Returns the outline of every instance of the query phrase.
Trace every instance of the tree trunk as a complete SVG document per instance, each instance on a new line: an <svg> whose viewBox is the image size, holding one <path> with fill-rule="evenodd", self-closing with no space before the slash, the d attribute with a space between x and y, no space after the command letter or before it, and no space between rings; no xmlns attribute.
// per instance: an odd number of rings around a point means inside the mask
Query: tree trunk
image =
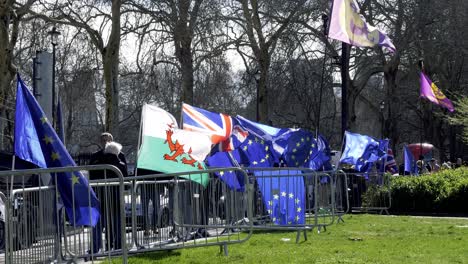
<svg viewBox="0 0 468 264"><path fill-rule="evenodd" d="M262 56L259 63L260 67L260 76L258 84L258 92L257 96L258 110L259 111L258 116L258 122L266 124L270 124L269 116L268 101L268 87L267 87L269 76L270 61L270 57L267 52L262 52Z"/></svg>
<svg viewBox="0 0 468 264"><path fill-rule="evenodd" d="M6 122L9 109L5 108L8 99L11 95L10 88L11 90L11 82L13 81L16 70L12 63L13 53L13 47L16 42L18 21L12 21L16 24L13 29L12 36L9 35L9 29L12 18L13 6L14 1L6 0L2 0L0 3L0 149L4 149L4 135L9 134L4 130L8 127L7 120Z"/></svg>
<svg viewBox="0 0 468 264"><path fill-rule="evenodd" d="M118 83L119 65L120 33L121 32L120 23L120 16L121 0L112 0L112 27L111 32L107 46L102 52L104 73L105 89L106 105L105 128L107 131L113 134L118 134L119 107L119 81Z"/></svg>
<svg viewBox="0 0 468 264"><path fill-rule="evenodd" d="M386 95L385 106L384 110L387 114L384 123L384 137L390 138L391 148L396 150L396 147L399 143L400 137L398 117L399 107L398 108L399 101L397 98L398 93L397 89L396 78L398 71L398 67L400 63L400 59L397 53L391 60L384 65L384 74L386 89Z"/></svg>
<svg viewBox="0 0 468 264"><path fill-rule="evenodd" d="M194 95L193 91L194 81L193 73L194 75L193 61L191 48L189 43L182 46L184 47L179 48L178 56L178 60L181 66L181 84L182 94L181 101L192 105L193 103Z"/></svg>
<svg viewBox="0 0 468 264"><path fill-rule="evenodd" d="M192 41L193 36L190 28L195 26L191 23L196 23L196 18L190 19L189 17L191 0L181 0L178 2L177 9L174 2L172 11L175 25L174 37L175 55L180 65L181 77L181 83L182 95L179 101L191 104L193 104L194 69L193 64ZM197 16L197 14L192 14L192 16Z"/></svg>

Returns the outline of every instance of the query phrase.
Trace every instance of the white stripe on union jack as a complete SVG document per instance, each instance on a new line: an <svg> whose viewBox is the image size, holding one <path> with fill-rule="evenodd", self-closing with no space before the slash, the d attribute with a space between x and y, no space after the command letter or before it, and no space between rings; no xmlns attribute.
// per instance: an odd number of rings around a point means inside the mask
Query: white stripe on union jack
<svg viewBox="0 0 468 264"><path fill-rule="evenodd" d="M202 132L211 135L211 139L213 144L217 144L222 142L228 140L232 132L232 119L229 115L218 113L211 112L206 110L189 105L184 103L182 108L183 124L183 129L188 130Z"/></svg>

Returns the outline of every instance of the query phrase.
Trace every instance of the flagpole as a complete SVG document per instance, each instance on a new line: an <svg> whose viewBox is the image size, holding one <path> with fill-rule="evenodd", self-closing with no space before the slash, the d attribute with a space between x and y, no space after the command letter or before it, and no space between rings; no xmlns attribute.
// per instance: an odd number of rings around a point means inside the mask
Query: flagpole
<svg viewBox="0 0 468 264"><path fill-rule="evenodd" d="M341 125L342 141L344 141L345 136L345 132L347 129L347 107L348 109L347 98L348 79L347 75L349 64L349 59L348 52L350 45L342 41L341 67L342 90L341 95Z"/></svg>
<svg viewBox="0 0 468 264"><path fill-rule="evenodd" d="M142 113L140 119L139 133L137 145L137 155L135 163L136 164L135 169L135 173L134 175L135 177L138 176L138 164L139 150L141 146L142 130L143 123L144 117L144 112L146 104L142 106L144 107L143 108Z"/></svg>
<svg viewBox="0 0 468 264"><path fill-rule="evenodd" d="M420 101L419 101L421 113L421 125L419 134L420 140L420 155L418 156L422 156L422 144L423 140L422 137L424 129L424 114L422 101L422 97L420 95ZM420 59L419 61L419 65L422 73L423 72L424 74L424 63L423 59ZM421 157L418 157L418 161L419 159Z"/></svg>

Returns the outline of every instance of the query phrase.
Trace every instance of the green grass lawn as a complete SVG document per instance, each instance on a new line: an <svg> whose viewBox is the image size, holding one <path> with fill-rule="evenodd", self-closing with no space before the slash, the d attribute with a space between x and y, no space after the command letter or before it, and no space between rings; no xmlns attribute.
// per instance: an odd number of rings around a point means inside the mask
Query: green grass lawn
<svg viewBox="0 0 468 264"><path fill-rule="evenodd" d="M300 244L295 244L296 232L257 231L246 243L228 246L229 256L225 256L219 253L219 247L196 248L135 255L129 258L129 263L229 263L365 263L468 263L468 219L440 218L425 218L398 216L361 215L345 215L345 222L328 227L326 231L318 234L316 229L307 233L309 239L305 242L302 235ZM115 263L122 262L114 259Z"/></svg>

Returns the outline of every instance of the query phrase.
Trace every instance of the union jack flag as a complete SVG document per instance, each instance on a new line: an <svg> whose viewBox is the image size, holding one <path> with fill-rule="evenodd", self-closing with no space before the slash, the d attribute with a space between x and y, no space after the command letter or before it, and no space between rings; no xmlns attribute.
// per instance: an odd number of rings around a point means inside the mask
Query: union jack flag
<svg viewBox="0 0 468 264"><path fill-rule="evenodd" d="M204 133L209 134L211 138L212 144L219 144L221 151L229 151L233 149L230 139L231 133L232 133L233 123L231 116L225 114L212 112L201 108L196 107L183 103L182 110L183 126L182 124L184 130L196 131Z"/></svg>
<svg viewBox="0 0 468 264"><path fill-rule="evenodd" d="M391 148L388 148L387 151L387 156L385 164L385 171L394 174L398 173L398 167L396 162L394 158L393 152Z"/></svg>

